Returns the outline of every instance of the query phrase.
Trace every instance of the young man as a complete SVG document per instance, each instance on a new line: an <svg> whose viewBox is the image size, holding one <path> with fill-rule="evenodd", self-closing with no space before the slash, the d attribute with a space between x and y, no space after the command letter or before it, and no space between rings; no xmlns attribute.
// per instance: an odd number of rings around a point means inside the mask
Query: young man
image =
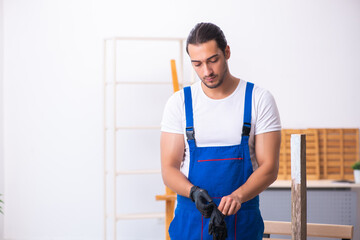
<svg viewBox="0 0 360 240"><path fill-rule="evenodd" d="M230 57L230 49L223 33L219 27L210 23L199 23L193 28L188 37L186 48L194 68L201 81L197 82L191 86L175 93L167 102L162 120L161 149L162 176L165 184L178 194L177 205L174 219L169 228L170 237L174 240L185 240L213 239L209 233L214 235L214 239L237 239L251 240L262 239L264 227L263 222L259 209L259 200L258 195L277 179L281 130L280 119L275 101L269 92L230 74L227 61Z"/></svg>

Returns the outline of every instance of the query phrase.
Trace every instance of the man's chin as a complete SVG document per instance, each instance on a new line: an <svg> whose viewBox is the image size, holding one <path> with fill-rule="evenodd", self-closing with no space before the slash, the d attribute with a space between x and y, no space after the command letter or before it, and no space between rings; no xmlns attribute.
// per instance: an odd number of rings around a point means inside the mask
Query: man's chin
<svg viewBox="0 0 360 240"><path fill-rule="evenodd" d="M219 87L222 83L222 81L214 82L207 82L204 80L202 80L202 83L208 88L213 89Z"/></svg>

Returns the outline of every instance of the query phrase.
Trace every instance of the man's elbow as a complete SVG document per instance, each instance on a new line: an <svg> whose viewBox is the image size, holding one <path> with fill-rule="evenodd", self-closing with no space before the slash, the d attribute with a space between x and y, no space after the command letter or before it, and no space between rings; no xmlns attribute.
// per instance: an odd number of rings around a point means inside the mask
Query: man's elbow
<svg viewBox="0 0 360 240"><path fill-rule="evenodd" d="M271 183L275 182L276 181L278 176L278 172L277 172L273 174L271 179Z"/></svg>
<svg viewBox="0 0 360 240"><path fill-rule="evenodd" d="M264 168L264 174L266 175L267 181L269 185L273 183L273 182L277 180L279 167L278 168L278 164L272 164L268 163L261 166Z"/></svg>
<svg viewBox="0 0 360 240"><path fill-rule="evenodd" d="M271 173L271 177L270 180L271 178L271 183L275 182L277 180L279 167L278 166L278 165L272 169Z"/></svg>
<svg viewBox="0 0 360 240"><path fill-rule="evenodd" d="M167 185L167 179L168 173L167 175L168 170L167 172L167 167L164 167L164 165L161 169L162 180L163 180L164 185L168 186Z"/></svg>

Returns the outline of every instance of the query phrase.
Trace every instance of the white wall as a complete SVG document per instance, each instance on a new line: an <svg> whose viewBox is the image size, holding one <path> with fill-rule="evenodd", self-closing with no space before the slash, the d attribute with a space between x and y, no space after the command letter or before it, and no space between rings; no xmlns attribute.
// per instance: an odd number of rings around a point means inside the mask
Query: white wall
<svg viewBox="0 0 360 240"><path fill-rule="evenodd" d="M232 51L230 62L231 73L268 89L275 95L281 115L283 126L287 128L318 127L360 127L360 109L357 105L360 100L360 44L360 2L355 0L286 1L222 1L220 6L218 1L170 1L160 0L150 1L80 0L76 1L4 0L4 113L0 112L0 118L4 115L4 141L5 177L0 179L0 186L5 183L5 239L101 239L102 235L102 93L102 38L114 36L186 37L191 28L199 21L211 21L218 24L224 30ZM143 231L131 231L123 239L142 239L142 232L149 230L145 221L121 223L121 230L138 228L141 223ZM145 178L126 180L140 187L132 192L132 199L126 203L134 209ZM147 239L161 239L163 235L160 221L149 222L157 230ZM134 60L125 65L130 72L139 73L145 69ZM158 149L147 149L149 156L158 156ZM163 208L159 203L148 203L153 208ZM149 62L156 60L156 56L145 56ZM140 116L136 111L132 117ZM144 56L138 55L139 59L144 60ZM165 49L159 49L160 56ZM132 54L129 47L127 54ZM0 154L0 171L2 159Z"/></svg>
<svg viewBox="0 0 360 240"><path fill-rule="evenodd" d="M100 239L102 222L101 162L102 150L101 69L102 61L101 57L102 43L94 28L92 5L84 1L4 1L5 19L4 34L5 62L4 66L5 72L4 80L5 100L5 142L5 239Z"/></svg>
<svg viewBox="0 0 360 240"><path fill-rule="evenodd" d="M4 194L4 144L3 140L4 136L3 131L4 131L3 124L3 120L4 116L3 111L3 49L4 51L3 44L3 2L4 1L0 0L0 194ZM0 240L3 235L4 227L4 218L2 214L0 214ZM2 201L3 200L3 196L1 196Z"/></svg>

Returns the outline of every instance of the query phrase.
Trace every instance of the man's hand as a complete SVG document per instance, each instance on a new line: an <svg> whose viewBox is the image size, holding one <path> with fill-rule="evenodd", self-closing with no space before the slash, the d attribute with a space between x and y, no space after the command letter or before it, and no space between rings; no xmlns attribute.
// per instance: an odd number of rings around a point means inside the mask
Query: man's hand
<svg viewBox="0 0 360 240"><path fill-rule="evenodd" d="M241 201L239 197L234 193L230 194L230 195L222 197L221 201L218 207L218 208L222 213L223 215L227 216L232 215L237 213L241 207Z"/></svg>
<svg viewBox="0 0 360 240"><path fill-rule="evenodd" d="M190 195L189 193L190 198L196 205L196 207L201 213L205 218L210 218L212 212L214 207L213 201L211 197L209 195L207 191L196 186L193 186L190 191Z"/></svg>
<svg viewBox="0 0 360 240"><path fill-rule="evenodd" d="M209 226L208 231L210 233L208 234L213 236L213 240L225 240L227 237L227 229L225 220L225 215L222 214L218 209L215 203L213 201L214 208L209 222Z"/></svg>

